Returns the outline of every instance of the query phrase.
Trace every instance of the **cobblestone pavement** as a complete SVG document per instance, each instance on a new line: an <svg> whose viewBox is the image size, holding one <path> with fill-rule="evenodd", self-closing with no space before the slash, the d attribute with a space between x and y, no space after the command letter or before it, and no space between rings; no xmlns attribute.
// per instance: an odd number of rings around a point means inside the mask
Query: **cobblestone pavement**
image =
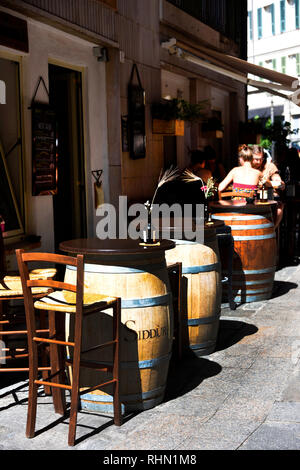
<svg viewBox="0 0 300 470"><path fill-rule="evenodd" d="M273 297L268 301L241 305L236 310L222 309L219 338L216 351L209 356L197 358L192 355L185 358L182 362L171 366L165 402L150 410L126 417L121 428L113 426L111 417L80 411L78 420L77 443L74 450L202 450L206 449L221 450L300 450L300 444L300 265L283 268L277 272ZM27 378L14 378L15 383L8 383L9 378L2 373L0 389L0 450L71 449L67 445L68 419L54 414L51 399L41 393L39 399L36 438L26 439L24 434L27 408Z"/></svg>

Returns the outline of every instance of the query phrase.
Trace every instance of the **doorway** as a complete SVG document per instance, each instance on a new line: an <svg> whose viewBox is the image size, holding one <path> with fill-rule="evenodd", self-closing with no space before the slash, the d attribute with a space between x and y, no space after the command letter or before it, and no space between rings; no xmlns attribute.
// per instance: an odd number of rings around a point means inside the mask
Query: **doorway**
<svg viewBox="0 0 300 470"><path fill-rule="evenodd" d="M57 194L53 196L55 252L59 250L59 243L66 240L78 238L85 238L87 234L86 207L85 168L84 148L83 125L82 92L82 76L81 72L55 65L49 64L49 101L56 113L57 158L58 162L58 186Z"/></svg>

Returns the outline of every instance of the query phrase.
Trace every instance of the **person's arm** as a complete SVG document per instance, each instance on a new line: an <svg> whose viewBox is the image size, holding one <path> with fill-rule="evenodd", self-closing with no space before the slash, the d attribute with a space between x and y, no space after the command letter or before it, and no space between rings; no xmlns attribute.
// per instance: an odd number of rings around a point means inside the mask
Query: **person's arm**
<svg viewBox="0 0 300 470"><path fill-rule="evenodd" d="M234 169L232 169L219 185L218 189L219 197L220 200L220 193L224 191L227 187L233 180L234 176Z"/></svg>
<svg viewBox="0 0 300 470"><path fill-rule="evenodd" d="M281 190L285 189L285 184L282 180L279 173L275 172L270 178L271 182L271 185L276 189L281 189Z"/></svg>

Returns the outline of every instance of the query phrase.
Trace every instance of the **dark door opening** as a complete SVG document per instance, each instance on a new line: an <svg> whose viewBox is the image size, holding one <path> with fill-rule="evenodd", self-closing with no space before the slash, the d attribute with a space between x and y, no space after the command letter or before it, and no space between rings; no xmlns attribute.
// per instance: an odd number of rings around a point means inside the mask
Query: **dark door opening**
<svg viewBox="0 0 300 470"><path fill-rule="evenodd" d="M85 238L87 234L86 211L85 173L84 156L83 122L82 109L82 77L80 72L49 64L49 100L56 112L57 120L57 143L58 165L58 194L53 196L55 250L58 251L59 243L66 240L78 238Z"/></svg>

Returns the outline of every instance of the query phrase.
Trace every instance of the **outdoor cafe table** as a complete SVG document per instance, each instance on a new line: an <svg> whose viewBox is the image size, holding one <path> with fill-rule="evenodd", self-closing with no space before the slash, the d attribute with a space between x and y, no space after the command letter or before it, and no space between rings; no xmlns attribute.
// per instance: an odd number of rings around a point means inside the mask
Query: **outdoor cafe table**
<svg viewBox="0 0 300 470"><path fill-rule="evenodd" d="M173 338L173 317L169 281L164 252L175 247L175 243L168 240L160 240L157 244L152 246L141 244L139 240L103 240L95 239L79 239L62 242L59 247L61 251L72 255L85 254L85 272L84 283L85 293L102 293L108 296L116 296L122 298L121 327L121 342L120 346L121 364L120 391L123 410L128 411L144 410L154 407L163 400L172 348ZM109 341L111 337L112 325L110 310L85 318L82 348L84 350L96 345ZM112 391L107 386L104 391L97 390L81 396L81 408L91 411L104 412L112 412ZM86 369L82 369L81 380L81 390L98 384L107 377L106 373ZM72 266L66 266L65 281L72 284L76 284L76 272ZM112 363L112 350L101 351L101 362ZM72 337L72 320L66 319L66 335ZM97 351L86 353L86 359L97 360Z"/></svg>
<svg viewBox="0 0 300 470"><path fill-rule="evenodd" d="M265 203L256 202L251 204L241 201L215 201L210 203L210 210L213 220L220 220L224 221L226 225L230 227L234 243L234 251L232 265L232 285L234 301L240 303L258 301L268 299L271 297L276 268L276 237L273 220L273 214L276 209L277 205L276 201L269 201ZM222 261L223 274L226 275L227 268L226 259Z"/></svg>

